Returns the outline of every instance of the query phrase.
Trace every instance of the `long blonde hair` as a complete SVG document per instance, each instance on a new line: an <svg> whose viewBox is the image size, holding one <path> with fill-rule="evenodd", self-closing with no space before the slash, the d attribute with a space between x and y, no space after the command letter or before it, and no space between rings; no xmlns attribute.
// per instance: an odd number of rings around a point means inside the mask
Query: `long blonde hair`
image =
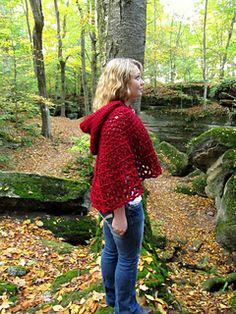
<svg viewBox="0 0 236 314"><path fill-rule="evenodd" d="M126 101L130 93L129 84L136 66L142 72L142 66L140 62L134 59L126 58L116 58L109 61L106 65L103 72L100 77L98 82L96 91L95 96L93 102L93 111L94 111L100 108L104 105L113 100L120 100L124 102Z"/></svg>

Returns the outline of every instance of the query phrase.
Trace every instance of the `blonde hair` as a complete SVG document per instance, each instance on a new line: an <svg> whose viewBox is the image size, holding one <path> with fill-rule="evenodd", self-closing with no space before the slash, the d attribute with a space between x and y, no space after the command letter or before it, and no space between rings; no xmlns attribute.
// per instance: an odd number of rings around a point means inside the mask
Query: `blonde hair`
<svg viewBox="0 0 236 314"><path fill-rule="evenodd" d="M95 96L93 102L93 111L94 111L100 108L104 105L113 100L119 100L125 102L129 96L130 93L129 84L136 67L142 72L142 64L138 61L133 59L127 58L116 58L109 61L106 65L103 72L100 77L98 82L96 91Z"/></svg>

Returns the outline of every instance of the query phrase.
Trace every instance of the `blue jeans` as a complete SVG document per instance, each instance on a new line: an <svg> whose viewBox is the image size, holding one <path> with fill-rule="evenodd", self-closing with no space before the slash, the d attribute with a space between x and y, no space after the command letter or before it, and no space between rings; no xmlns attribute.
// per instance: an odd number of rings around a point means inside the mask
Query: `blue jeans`
<svg viewBox="0 0 236 314"><path fill-rule="evenodd" d="M103 282L106 295L106 301L108 305L114 307L114 314L137 314L141 312L140 306L137 302L136 297L136 291L135 287L136 281L138 263L139 259L144 227L144 215L142 203L135 205L126 204L125 208L128 225L128 228L124 235L120 235L114 232L111 226L113 217L111 214L109 216L103 215L105 219L103 232L104 230L105 245L103 250L101 263Z"/></svg>

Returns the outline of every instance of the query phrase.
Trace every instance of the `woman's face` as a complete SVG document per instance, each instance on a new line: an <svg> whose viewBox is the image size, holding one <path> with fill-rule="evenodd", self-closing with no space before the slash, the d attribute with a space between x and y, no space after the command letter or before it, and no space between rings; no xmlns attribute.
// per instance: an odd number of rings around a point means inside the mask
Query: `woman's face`
<svg viewBox="0 0 236 314"><path fill-rule="evenodd" d="M136 65L135 68L133 72L132 77L129 83L129 87L130 93L128 97L127 101L129 101L137 97L142 95L142 93L144 85L144 81L142 80L140 71Z"/></svg>

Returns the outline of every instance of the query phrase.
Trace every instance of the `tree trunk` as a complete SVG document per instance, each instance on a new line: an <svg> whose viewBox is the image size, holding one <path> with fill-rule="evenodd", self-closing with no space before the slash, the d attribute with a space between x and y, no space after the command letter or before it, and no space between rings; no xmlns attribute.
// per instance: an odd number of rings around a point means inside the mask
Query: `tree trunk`
<svg viewBox="0 0 236 314"><path fill-rule="evenodd" d="M93 0L90 1L91 7L90 11L91 17L91 24L92 28L90 31L91 49L91 55L92 53L91 60L91 64L92 82L92 97L94 97L96 89L97 73L97 55L96 46L97 42L95 30L95 1Z"/></svg>
<svg viewBox="0 0 236 314"><path fill-rule="evenodd" d="M203 35L203 72L204 90L204 109L206 109L207 97L207 89L208 85L207 76L206 59L207 58L206 51L206 30L207 16L207 12L208 0L205 0L205 7L204 18Z"/></svg>
<svg viewBox="0 0 236 314"><path fill-rule="evenodd" d="M34 59L35 57L36 70L39 96L46 98L46 81L44 65L44 61L42 49L42 35L44 24L44 18L43 16L41 0L30 0L30 2L35 23L33 33ZM45 137L50 138L51 136L50 117L49 110L42 99L39 102L41 110L42 120L42 135Z"/></svg>
<svg viewBox="0 0 236 314"><path fill-rule="evenodd" d="M54 5L56 17L57 25L57 29L58 49L58 59L60 67L61 88L61 116L65 118L66 112L65 104L66 90L66 85L65 87L66 81L66 75L65 71L66 65L66 60L63 59L63 57L62 38L65 38L66 32L66 19L67 15L64 15L63 24L63 35L61 36L60 16L60 14L58 8L57 0L54 0ZM69 1L67 1L67 6L69 6Z"/></svg>
<svg viewBox="0 0 236 314"><path fill-rule="evenodd" d="M25 14L27 27L28 33L30 44L32 56L32 60L34 69L35 77L37 76L37 73L35 60L33 52L33 42L31 30L30 26L29 15L28 0L25 0L24 2L25 6L24 11Z"/></svg>
<svg viewBox="0 0 236 314"><path fill-rule="evenodd" d="M144 54L146 35L146 0L141 0L137 1L133 0L126 1L128 0L110 0L108 10L108 25L106 43L106 61L115 57L126 57L133 58L139 61L143 64L144 62ZM141 112L140 111L141 100L139 99L134 103L134 107L137 113Z"/></svg>
<svg viewBox="0 0 236 314"><path fill-rule="evenodd" d="M82 84L84 100L84 114L87 115L90 113L89 103L89 99L87 82L86 65L85 46L85 30L84 26L82 26L81 33L81 53L82 71ZM76 2L76 3L82 19L83 19L83 11L78 2L78 0Z"/></svg>
<svg viewBox="0 0 236 314"><path fill-rule="evenodd" d="M233 31L236 18L236 13L235 11L231 21L230 27L228 31L228 36L226 45L225 50L225 52L223 56L222 64L220 72L220 80L223 80L224 78L224 71L225 65L227 61L227 57L228 51L229 46Z"/></svg>
<svg viewBox="0 0 236 314"><path fill-rule="evenodd" d="M98 35L99 50L100 54L99 55L100 59L100 63L102 67L105 65L106 61L106 49L107 43L106 43L108 27L108 15L109 1L111 0L97 0L96 4L97 6L97 15Z"/></svg>

